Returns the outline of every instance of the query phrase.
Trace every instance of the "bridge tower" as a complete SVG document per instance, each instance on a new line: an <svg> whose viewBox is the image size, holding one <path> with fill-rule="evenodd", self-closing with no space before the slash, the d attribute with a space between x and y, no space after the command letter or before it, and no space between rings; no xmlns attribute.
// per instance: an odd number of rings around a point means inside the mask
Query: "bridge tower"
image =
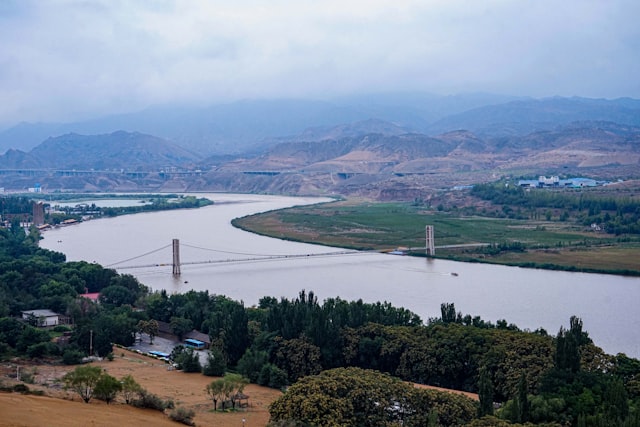
<svg viewBox="0 0 640 427"><path fill-rule="evenodd" d="M179 239L173 239L172 243L173 251L173 268L172 272L174 276L180 276L181 273L180 268L180 264L179 243Z"/></svg>
<svg viewBox="0 0 640 427"><path fill-rule="evenodd" d="M435 245L434 230L434 226L430 225L426 225L426 242L425 246L426 250L426 255L429 256L435 256Z"/></svg>
<svg viewBox="0 0 640 427"><path fill-rule="evenodd" d="M33 205L33 223L36 227L37 226L44 224L44 206L43 202L35 202L34 200Z"/></svg>

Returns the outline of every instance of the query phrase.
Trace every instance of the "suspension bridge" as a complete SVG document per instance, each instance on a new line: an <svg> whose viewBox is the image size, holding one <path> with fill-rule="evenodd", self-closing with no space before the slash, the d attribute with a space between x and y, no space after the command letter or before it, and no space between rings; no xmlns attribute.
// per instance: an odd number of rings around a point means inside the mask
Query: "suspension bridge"
<svg viewBox="0 0 640 427"><path fill-rule="evenodd" d="M380 250L366 251L348 250L317 253L293 254L265 254L234 252L215 249L184 243L180 243L179 239L173 239L171 243L156 249L107 265L108 268L115 268L120 270L148 268L172 266L172 274L175 276L180 276L182 266L187 265L242 263L261 262L271 260L296 259L318 257L341 256L367 253L396 252L392 250ZM234 256L234 258L214 259L185 262L181 261L180 252L181 246L199 250ZM172 247L172 262L140 264L128 264L167 249L167 248ZM426 246L417 248L405 248L404 251L416 251L425 250L427 256L431 256L435 255L434 236L433 226L426 226Z"/></svg>
<svg viewBox="0 0 640 427"><path fill-rule="evenodd" d="M293 254L265 254L234 252L202 247L185 243L180 243L178 239L173 239L172 243L136 256L107 265L106 268L115 268L119 270L148 268L172 266L172 272L175 277L181 275L181 267L187 265L217 264L236 263L245 263L258 262L272 260L293 259L319 257L340 256L358 254L362 254L362 251L352 250L336 251L317 253ZM181 261L180 254L180 246L206 251L234 256L221 259L213 259L197 261ZM142 264L128 264L164 250L171 247L173 256L171 262L167 262Z"/></svg>

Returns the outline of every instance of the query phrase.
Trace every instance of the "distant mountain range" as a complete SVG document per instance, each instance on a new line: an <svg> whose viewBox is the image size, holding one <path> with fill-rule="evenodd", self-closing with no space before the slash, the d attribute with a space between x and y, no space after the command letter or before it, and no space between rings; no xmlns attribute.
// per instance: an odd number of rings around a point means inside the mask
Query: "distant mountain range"
<svg viewBox="0 0 640 427"><path fill-rule="evenodd" d="M0 153L13 148L28 151L48 138L73 133L88 135L107 134L121 130L157 136L203 156L237 154L279 142L282 138L317 139L314 133L339 126L349 127L352 123L370 121L388 122L406 131L418 132L433 136L455 130L467 130L481 136L502 136L523 135L538 130L548 130L560 125L582 120L599 120L631 125L640 125L640 100L625 98L610 100L579 98L559 98L533 99L481 94L452 96L445 97L419 93L415 94L393 94L346 97L329 101L279 100L242 101L203 108L152 108L136 113L111 116L75 123L22 123L0 132Z"/></svg>
<svg viewBox="0 0 640 427"><path fill-rule="evenodd" d="M631 99L601 100L579 98L509 99L488 96L439 98L425 95L411 97L398 95L322 102L294 101L250 101L205 109L158 110L69 125L19 125L0 134L0 141L23 141L22 148L13 147L0 157L0 186L7 188L27 188L36 179L50 189L113 190L248 191L300 194L360 194L383 198L411 198L427 187L472 183L507 174L596 174L602 178L631 177L640 178L640 101ZM127 123L133 131L111 131L95 134L68 133L49 137L29 148L34 135L66 129L102 129ZM46 170L38 179L23 170Z"/></svg>
<svg viewBox="0 0 640 427"><path fill-rule="evenodd" d="M640 165L640 127L606 122L583 121L557 127L551 130L537 131L524 136L515 136L490 138L478 136L466 130L452 131L436 136L414 133L397 133L397 129L388 126L389 134L379 133L348 135L337 139L331 138L313 141L285 142L275 145L259 156L235 161L219 167L225 170L295 170L378 174L383 173L433 173L437 171L461 172L475 170L527 168L538 167L542 173L550 168L567 167L574 169L587 166L591 167L611 165Z"/></svg>
<svg viewBox="0 0 640 427"><path fill-rule="evenodd" d="M426 133L437 134L458 129L471 131L481 136L491 137L502 136L523 135L542 130L550 130L558 126L577 121L606 121L622 124L640 126L640 100L625 98L612 100L581 98L566 98L557 97L538 100L518 100L500 104L483 106L445 117L429 125Z"/></svg>

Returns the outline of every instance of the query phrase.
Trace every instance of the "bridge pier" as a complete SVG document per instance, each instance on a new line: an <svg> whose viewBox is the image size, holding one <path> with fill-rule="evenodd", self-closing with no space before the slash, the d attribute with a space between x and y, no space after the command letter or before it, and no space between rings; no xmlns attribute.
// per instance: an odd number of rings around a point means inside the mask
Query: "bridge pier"
<svg viewBox="0 0 640 427"><path fill-rule="evenodd" d="M179 239L173 239L172 243L173 251L173 257L172 270L173 276L180 276L181 273L180 268L180 264L179 243Z"/></svg>
<svg viewBox="0 0 640 427"><path fill-rule="evenodd" d="M426 255L429 256L435 256L435 245L434 230L434 226L430 225L427 225L425 230L426 238L426 242L425 246L426 250Z"/></svg>

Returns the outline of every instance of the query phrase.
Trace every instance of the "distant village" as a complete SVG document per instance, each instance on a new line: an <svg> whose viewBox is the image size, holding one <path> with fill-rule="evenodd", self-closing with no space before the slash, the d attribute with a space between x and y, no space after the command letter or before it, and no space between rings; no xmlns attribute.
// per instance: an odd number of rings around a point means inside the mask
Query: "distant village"
<svg viewBox="0 0 640 427"><path fill-rule="evenodd" d="M557 176L545 177L547 176L540 176L537 180L518 180L518 186L528 188L580 188L602 186L610 183L607 181L598 181L588 178L573 178L561 179Z"/></svg>

